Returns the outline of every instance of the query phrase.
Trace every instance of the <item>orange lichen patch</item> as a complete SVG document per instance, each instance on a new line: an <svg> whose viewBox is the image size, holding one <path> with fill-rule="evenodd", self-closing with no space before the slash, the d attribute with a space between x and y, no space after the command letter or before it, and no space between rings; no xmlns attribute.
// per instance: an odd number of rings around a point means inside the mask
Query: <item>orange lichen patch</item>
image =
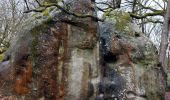
<svg viewBox="0 0 170 100"><path fill-rule="evenodd" d="M14 87L14 90L17 94L22 95L27 94L29 92L28 87L25 86L26 82L24 82L22 78L17 78L19 79L16 79Z"/></svg>
<svg viewBox="0 0 170 100"><path fill-rule="evenodd" d="M120 55L119 56L118 64L121 65L130 65L131 63L131 61L128 54L124 53Z"/></svg>
<svg viewBox="0 0 170 100"><path fill-rule="evenodd" d="M4 96L0 95L0 100L17 100L16 97L12 96Z"/></svg>
<svg viewBox="0 0 170 100"><path fill-rule="evenodd" d="M132 50L133 50L133 47L127 44L123 44L120 42L119 44L121 48L120 52L118 56L119 57L118 62L117 66L118 65L119 66L126 65L130 65L132 69L133 73L132 77L133 77L134 88L135 86L136 88L136 84L137 82L135 80L135 67L133 63L130 55Z"/></svg>
<svg viewBox="0 0 170 100"><path fill-rule="evenodd" d="M63 98L65 94L64 89L64 84L62 84L61 86L60 84L59 90L59 94L60 100L64 100L64 98Z"/></svg>
<svg viewBox="0 0 170 100"><path fill-rule="evenodd" d="M60 86L61 83L67 83L64 81L65 82L60 82L64 80L64 76L67 75L62 73L65 72L64 63L65 57L67 57L67 42L68 38L67 33L67 24L63 23L56 23L56 24L49 28L47 32L48 32L48 34L44 36L40 36L41 39L40 40L37 49L38 54L39 52L37 63L37 70L41 73L35 73L38 74L34 77L36 81L32 81L38 83L38 89L37 94L38 94L46 99L55 100L65 100L63 99L62 99L64 95L64 86L66 85L62 85ZM43 42L44 41L46 42Z"/></svg>
<svg viewBox="0 0 170 100"><path fill-rule="evenodd" d="M44 94L45 98L50 98L50 100L58 100L57 91L56 81L52 80L54 79L45 78L44 80L47 80L44 82L44 86L42 87L43 89Z"/></svg>
<svg viewBox="0 0 170 100"><path fill-rule="evenodd" d="M19 75L16 79L14 85L14 90L17 94L22 95L24 95L28 93L29 92L28 83L32 82L31 81L32 73L32 66L30 62L28 61L26 64L27 67L22 69Z"/></svg>
<svg viewBox="0 0 170 100"><path fill-rule="evenodd" d="M122 62L121 64L126 64L131 65L132 64L132 60L131 59L130 54L133 48L131 46L127 45L124 45L120 48L124 48L121 50L123 50L121 54L120 56L119 54L119 60L123 61Z"/></svg>
<svg viewBox="0 0 170 100"><path fill-rule="evenodd" d="M120 54L122 51L122 45L121 47L120 42L117 38L113 38L111 41L111 52L114 54Z"/></svg>
<svg viewBox="0 0 170 100"><path fill-rule="evenodd" d="M118 59L118 65L131 65L132 62L131 59L130 55L132 50L133 50L133 47L128 44L125 44L121 42L118 38L114 37L111 41L111 48L110 49L112 54L117 55Z"/></svg>

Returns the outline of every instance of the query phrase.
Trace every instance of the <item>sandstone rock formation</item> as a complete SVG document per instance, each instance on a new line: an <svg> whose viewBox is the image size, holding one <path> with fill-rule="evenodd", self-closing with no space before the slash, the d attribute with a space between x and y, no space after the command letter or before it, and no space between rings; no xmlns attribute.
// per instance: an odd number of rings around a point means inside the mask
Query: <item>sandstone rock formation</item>
<svg viewBox="0 0 170 100"><path fill-rule="evenodd" d="M114 23L108 22L99 23L91 17L83 18L77 18L71 15L61 12L56 9L50 12L48 16L41 15L37 15L29 19L22 28L7 51L3 60L0 65L0 94L5 97L22 100L89 100L114 100L118 99L123 100L161 100L166 87L165 78L166 76L162 68L158 66L156 58L157 59L156 49L153 45L144 35L136 33L132 34L121 32L114 30ZM70 11L82 14L86 14L87 13L95 16L95 11L90 7L94 6L92 0L72 0Z"/></svg>
<svg viewBox="0 0 170 100"><path fill-rule="evenodd" d="M125 99L132 100L130 99L137 100L162 100L166 85L166 75L163 68L157 65L157 51L156 49L150 40L141 33L137 33L136 31L130 31L135 33L131 34L133 33L128 33L120 32L116 31L114 27L114 23L107 22L101 24L101 37L102 43L101 47L103 62L103 79L107 79L107 82L109 79L110 84L108 88L113 88L113 92L110 93L110 95L114 95L120 99L124 98ZM105 83L106 88L108 83Z"/></svg>

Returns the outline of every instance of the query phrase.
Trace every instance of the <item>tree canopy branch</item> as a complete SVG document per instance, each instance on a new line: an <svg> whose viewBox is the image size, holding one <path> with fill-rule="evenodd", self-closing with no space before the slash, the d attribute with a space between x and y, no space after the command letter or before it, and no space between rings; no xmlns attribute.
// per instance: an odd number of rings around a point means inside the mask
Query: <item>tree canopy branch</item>
<svg viewBox="0 0 170 100"><path fill-rule="evenodd" d="M42 5L40 6L45 8L43 9L34 9L26 11L23 13L36 12L41 12L48 8L49 7L55 6L56 7L62 11L63 12L67 14L72 15L79 18L91 18L96 21L104 21L104 19L101 19L97 17L90 14L77 14L73 12L71 12L57 4L58 3L53 3L49 4Z"/></svg>
<svg viewBox="0 0 170 100"><path fill-rule="evenodd" d="M133 18L140 19L147 18L149 16L164 16L165 11L161 10L159 11L152 12L150 13L146 13L143 15L139 15L132 13L129 12L130 16Z"/></svg>

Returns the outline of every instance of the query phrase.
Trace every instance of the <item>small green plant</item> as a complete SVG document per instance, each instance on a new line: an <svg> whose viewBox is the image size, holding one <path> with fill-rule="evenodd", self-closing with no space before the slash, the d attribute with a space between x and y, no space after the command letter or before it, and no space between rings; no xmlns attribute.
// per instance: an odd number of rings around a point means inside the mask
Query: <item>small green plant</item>
<svg viewBox="0 0 170 100"><path fill-rule="evenodd" d="M126 32L129 31L127 32L131 31L130 26L129 28L130 19L130 15L129 14L125 12L120 10L116 10L112 11L108 10L109 11L104 14L105 17L110 19L115 22L116 22L115 25L116 30L120 31L124 31Z"/></svg>
<svg viewBox="0 0 170 100"><path fill-rule="evenodd" d="M46 9L42 12L43 16L49 16L49 14L54 8L55 7L50 7Z"/></svg>
<svg viewBox="0 0 170 100"><path fill-rule="evenodd" d="M0 54L0 60L1 62L4 58L4 54Z"/></svg>

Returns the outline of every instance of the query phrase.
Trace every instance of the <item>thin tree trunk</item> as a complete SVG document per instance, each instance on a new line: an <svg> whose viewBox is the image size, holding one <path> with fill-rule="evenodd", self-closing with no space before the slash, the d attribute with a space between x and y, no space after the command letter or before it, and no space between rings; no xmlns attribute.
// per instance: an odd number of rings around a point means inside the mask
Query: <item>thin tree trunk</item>
<svg viewBox="0 0 170 100"><path fill-rule="evenodd" d="M167 9L167 11L164 18L163 31L161 35L161 39L160 50L159 57L159 61L165 69L166 66L167 68L167 64L165 63L166 53L168 45L168 41L169 31L170 17L170 0L168 0Z"/></svg>
<svg viewBox="0 0 170 100"><path fill-rule="evenodd" d="M136 8L135 10L136 6L137 0L134 0L133 3L132 9L132 13L136 13L135 12Z"/></svg>

